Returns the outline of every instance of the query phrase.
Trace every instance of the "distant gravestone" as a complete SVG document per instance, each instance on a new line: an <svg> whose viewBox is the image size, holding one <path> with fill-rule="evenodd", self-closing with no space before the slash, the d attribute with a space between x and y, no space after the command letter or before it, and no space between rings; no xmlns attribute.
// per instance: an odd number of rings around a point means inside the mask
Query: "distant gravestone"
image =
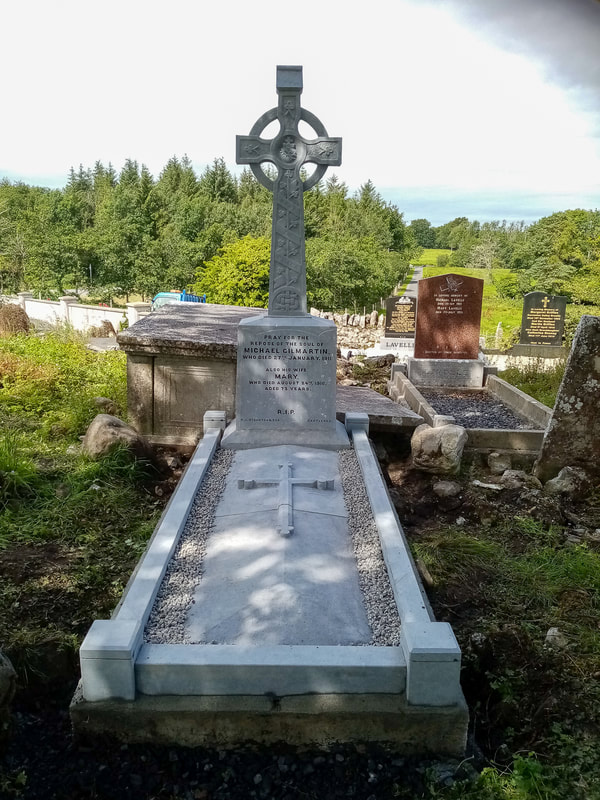
<svg viewBox="0 0 600 800"><path fill-rule="evenodd" d="M385 336L392 338L396 337L407 338L414 338L415 334L416 310L416 299L404 296L400 297L389 297L386 301Z"/></svg>
<svg viewBox="0 0 600 800"><path fill-rule="evenodd" d="M524 298L520 338L520 344L529 345L561 346L562 340L567 301L567 297L549 295L543 292L529 292Z"/></svg>
<svg viewBox="0 0 600 800"><path fill-rule="evenodd" d="M418 310L416 322L415 345L415 359L477 359L479 351L479 341L483 286L484 280L455 274L454 273L420 280L418 291Z"/></svg>
<svg viewBox="0 0 600 800"><path fill-rule="evenodd" d="M540 454L533 473L544 482L555 477L564 466L579 467L591 475L600 476L600 317L583 315L578 325L550 421L546 429Z"/></svg>

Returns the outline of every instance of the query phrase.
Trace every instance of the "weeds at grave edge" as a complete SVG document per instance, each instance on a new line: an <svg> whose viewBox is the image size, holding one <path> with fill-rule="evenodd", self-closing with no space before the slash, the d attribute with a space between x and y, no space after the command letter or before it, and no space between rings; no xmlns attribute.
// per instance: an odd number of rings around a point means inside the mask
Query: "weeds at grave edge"
<svg viewBox="0 0 600 800"><path fill-rule="evenodd" d="M86 350L83 338L66 329L40 337L19 335L0 339L0 507L0 646L17 666L21 685L44 684L47 678L75 674L76 654L80 641L94 619L110 616L162 510L162 504L150 491L157 474L148 463L133 460L125 450L117 450L95 462L80 453L79 440L98 411L93 398L109 397L116 405L125 408L126 388L125 361L122 353L97 354Z"/></svg>

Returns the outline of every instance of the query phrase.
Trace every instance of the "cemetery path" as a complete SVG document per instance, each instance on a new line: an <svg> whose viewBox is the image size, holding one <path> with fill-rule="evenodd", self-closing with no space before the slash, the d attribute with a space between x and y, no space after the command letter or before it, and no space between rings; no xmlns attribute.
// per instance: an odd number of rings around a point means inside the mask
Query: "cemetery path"
<svg viewBox="0 0 600 800"><path fill-rule="evenodd" d="M423 266L415 266L412 277L407 286L404 292L404 296L411 298L417 299L418 293L418 282L422 279L423 273Z"/></svg>

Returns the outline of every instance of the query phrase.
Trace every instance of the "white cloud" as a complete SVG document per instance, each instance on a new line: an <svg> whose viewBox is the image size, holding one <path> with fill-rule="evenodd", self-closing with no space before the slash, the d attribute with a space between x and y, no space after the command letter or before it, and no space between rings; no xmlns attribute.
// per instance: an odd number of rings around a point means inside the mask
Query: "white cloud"
<svg viewBox="0 0 600 800"><path fill-rule="evenodd" d="M548 81L541 62L512 41L510 51L491 40L492 28L484 35L459 12L461 4L471 13L468 0L451 3L374 0L359 13L346 3L307 0L300 7L269 0L254 7L245 2L199 3L195 0L174 0L169 4L136 0L99 2L26 0L1 7L0 24L4 32L0 69L12 77L3 84L3 123L0 127L0 176L66 176L70 165L91 165L98 159L120 167L127 156L138 159L157 174L171 155L187 153L198 168L220 155L233 167L235 134L246 133L261 113L276 104L275 65L283 62L304 64L304 106L320 117L331 135L343 136L344 161L337 174L353 188L370 177L384 193L406 187L452 186L458 191L505 191L588 192L600 189L600 150L593 134L600 117L596 111L577 107L578 96Z"/></svg>

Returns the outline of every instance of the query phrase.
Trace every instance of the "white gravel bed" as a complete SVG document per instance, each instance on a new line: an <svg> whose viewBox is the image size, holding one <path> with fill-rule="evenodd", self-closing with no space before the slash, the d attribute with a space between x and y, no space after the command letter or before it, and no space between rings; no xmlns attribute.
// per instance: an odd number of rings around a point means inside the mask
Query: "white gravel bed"
<svg viewBox="0 0 600 800"><path fill-rule="evenodd" d="M400 621L381 547L377 528L372 513L357 457L353 449L339 451L339 465L345 502L348 513L349 529L357 564L359 584L362 593L368 621L372 631L372 640L369 644L379 646L400 645Z"/></svg>
<svg viewBox="0 0 600 800"><path fill-rule="evenodd" d="M145 630L145 642L157 644L189 644L185 631L185 622L197 586L202 577L202 563L206 550L206 544L214 524L215 512L225 485L225 479L233 461L235 451L218 449L195 499L179 543L168 567ZM377 529L371 511L357 458L353 450L339 451L339 465L345 502L349 519L349 529L357 564L359 584L363 597L368 621L372 631L372 640L368 644L378 646L400 645L400 622L381 548Z"/></svg>
<svg viewBox="0 0 600 800"><path fill-rule="evenodd" d="M206 544L213 527L217 505L225 487L225 481L233 460L234 451L219 449L215 454L203 481L196 495L185 526L160 588L145 630L145 642L156 644L180 644L187 643L184 628L188 610L192 604L195 588L201 579L203 558L206 551Z"/></svg>

